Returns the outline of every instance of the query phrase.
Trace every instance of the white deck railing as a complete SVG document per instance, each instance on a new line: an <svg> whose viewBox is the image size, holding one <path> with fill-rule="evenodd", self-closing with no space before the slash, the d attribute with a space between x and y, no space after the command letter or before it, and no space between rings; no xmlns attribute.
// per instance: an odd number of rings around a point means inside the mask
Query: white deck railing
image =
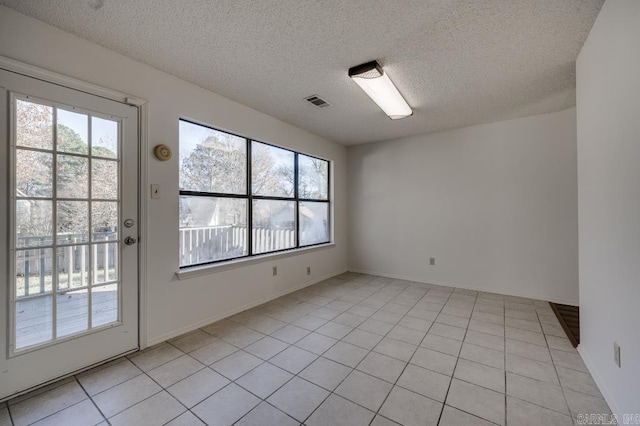
<svg viewBox="0 0 640 426"><path fill-rule="evenodd" d="M247 228L243 226L223 226L188 228L180 228L180 266L197 264L219 259L239 257L246 254ZM253 253L261 253L281 250L295 246L295 233L293 229L264 228L252 228L252 245Z"/></svg>
<svg viewBox="0 0 640 426"><path fill-rule="evenodd" d="M18 248L16 259L16 275L24 281L24 294L17 294L21 296L29 296L33 291L44 293L47 280L51 282L51 275L53 271L54 260L57 260L56 269L60 279L67 274L68 283L72 282L74 274L80 274L79 282L86 283L85 275L89 269L88 266L91 258L94 273L100 271L117 270L117 232L93 232L92 242L103 243L87 245L86 236L74 234L58 234L56 243L64 245L58 247L56 253L50 248L43 248L39 246L50 246L52 242L52 237L29 236L29 237L17 237ZM87 247L91 247L92 252L90 257ZM39 290L34 289L37 283Z"/></svg>

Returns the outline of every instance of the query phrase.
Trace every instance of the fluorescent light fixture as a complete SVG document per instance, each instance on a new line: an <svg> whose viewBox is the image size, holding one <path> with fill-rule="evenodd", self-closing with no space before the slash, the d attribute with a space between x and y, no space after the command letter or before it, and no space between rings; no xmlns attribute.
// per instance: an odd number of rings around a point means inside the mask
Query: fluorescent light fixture
<svg viewBox="0 0 640 426"><path fill-rule="evenodd" d="M349 75L386 114L393 120L404 118L413 114L412 110L388 76L376 61L372 61L349 69Z"/></svg>

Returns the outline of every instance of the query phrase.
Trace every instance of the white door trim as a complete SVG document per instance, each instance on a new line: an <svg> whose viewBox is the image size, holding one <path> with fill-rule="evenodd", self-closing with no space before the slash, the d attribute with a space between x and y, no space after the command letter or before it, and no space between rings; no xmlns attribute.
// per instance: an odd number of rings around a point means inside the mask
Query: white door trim
<svg viewBox="0 0 640 426"><path fill-rule="evenodd" d="M147 331L147 275L148 223L148 205L150 193L148 178L149 141L148 140L148 103L146 100L145 103L138 106L139 132L139 204L138 209L140 222L138 227L139 237L139 263L138 267L139 275L139 316L138 320L139 328L139 349L142 350L148 346Z"/></svg>
<svg viewBox="0 0 640 426"><path fill-rule="evenodd" d="M136 97L74 78L12 59L0 55L0 68L44 81L87 93L93 95L136 106L140 106L149 102L144 99Z"/></svg>
<svg viewBox="0 0 640 426"><path fill-rule="evenodd" d="M147 341L146 305L147 285L147 246L148 224L147 220L149 188L148 181L148 154L149 150L148 133L148 100L103 87L6 57L0 55L0 69L6 70L72 89L137 107L138 113L139 173L139 204L138 209L139 213L139 242L138 246L139 264L138 270L139 274L138 280L139 298L138 315L139 333L139 348L143 349L148 346Z"/></svg>

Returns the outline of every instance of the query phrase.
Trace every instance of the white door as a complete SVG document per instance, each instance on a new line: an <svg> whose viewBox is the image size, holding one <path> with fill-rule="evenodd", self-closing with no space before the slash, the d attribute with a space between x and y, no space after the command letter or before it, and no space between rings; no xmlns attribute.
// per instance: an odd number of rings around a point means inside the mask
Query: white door
<svg viewBox="0 0 640 426"><path fill-rule="evenodd" d="M0 399L131 350L138 347L138 153L138 111L135 107L4 70L0 70L0 223L0 272Z"/></svg>

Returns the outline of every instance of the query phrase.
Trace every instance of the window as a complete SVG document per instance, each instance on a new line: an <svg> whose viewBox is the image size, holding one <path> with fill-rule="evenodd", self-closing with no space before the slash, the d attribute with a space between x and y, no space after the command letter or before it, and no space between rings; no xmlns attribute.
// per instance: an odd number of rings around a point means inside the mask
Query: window
<svg viewBox="0 0 640 426"><path fill-rule="evenodd" d="M180 120L179 132L180 154L180 205L179 209L180 231L180 268L322 244L330 241L329 161L242 137L184 120Z"/></svg>

